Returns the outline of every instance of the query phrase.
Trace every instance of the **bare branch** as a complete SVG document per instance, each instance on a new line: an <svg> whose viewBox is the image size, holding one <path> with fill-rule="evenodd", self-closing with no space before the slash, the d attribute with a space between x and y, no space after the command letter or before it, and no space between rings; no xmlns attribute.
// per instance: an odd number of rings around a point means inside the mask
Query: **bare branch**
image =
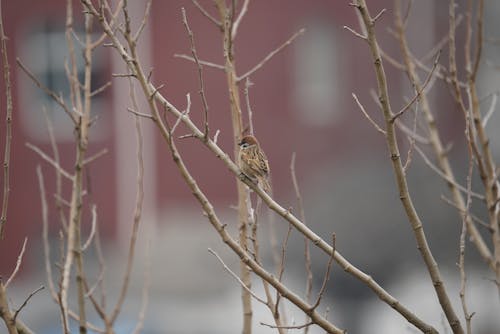
<svg viewBox="0 0 500 334"><path fill-rule="evenodd" d="M194 59L198 69L198 73L199 85L200 87L199 92L202 102L204 113L204 135L207 139L209 134L208 115L208 108L209 110L208 104L206 98L203 76L202 66L199 61L195 45L194 39L194 35L188 24L185 8L181 7L183 22L189 37L191 48L192 55Z"/></svg>
<svg viewBox="0 0 500 334"><path fill-rule="evenodd" d="M232 277L236 279L241 286L243 288L249 293L251 294L254 299L261 303L267 306L267 302L258 296L237 276L224 262L217 253L210 248L208 248L208 251L217 258L224 268Z"/></svg>
<svg viewBox="0 0 500 334"><path fill-rule="evenodd" d="M41 286L35 290L29 294L29 295L22 304L15 312L13 317L13 321L15 322L20 311L26 306L28 302L35 294L44 289L44 286Z"/></svg>
<svg viewBox="0 0 500 334"><path fill-rule="evenodd" d="M490 106L482 121L482 126L485 128L489 120L495 111L496 109L497 103L498 93L494 93L492 96L492 98Z"/></svg>
<svg viewBox="0 0 500 334"><path fill-rule="evenodd" d="M154 120L154 117L152 115L139 112L133 109L129 108L127 108L127 112L128 111L135 115L139 117L141 117L149 119Z"/></svg>
<svg viewBox="0 0 500 334"><path fill-rule="evenodd" d="M355 101L360 109L364 115L370 122L375 128L375 129L381 133L385 136L386 135L386 131L381 128L370 116L366 111L365 109L358 99L355 93L352 93L352 96Z"/></svg>
<svg viewBox="0 0 500 334"><path fill-rule="evenodd" d="M96 205L93 205L91 209L92 214L91 229L89 236L87 240L82 247L82 251L84 251L88 248L92 241L95 234L97 220Z"/></svg>
<svg viewBox="0 0 500 334"><path fill-rule="evenodd" d="M25 237L20 253L17 260L16 265L12 273L5 284L5 288L9 288L8 287L10 283L15 277L17 273L19 270L25 250L26 245L27 241L27 237Z"/></svg>
<svg viewBox="0 0 500 334"><path fill-rule="evenodd" d="M37 86L41 89L57 103L64 111L70 118L75 125L77 121L75 116L69 108L61 96L57 94L39 81L31 71L23 64L18 57L16 60L19 66Z"/></svg>
<svg viewBox="0 0 500 334"><path fill-rule="evenodd" d="M285 271L286 253L287 244L292 231L292 225L290 224L289 223L287 232L284 239L282 243L280 260L278 268L278 281L282 282L284 271ZM277 314L279 309L280 295L277 291L274 313Z"/></svg>
<svg viewBox="0 0 500 334"><path fill-rule="evenodd" d="M48 211L46 199L46 194L43 176L42 171L39 164L36 169L39 185L41 201L42 213L42 235L44 250L45 267L49 289L53 299L57 299L57 293L54 286L51 266L50 261L50 246L48 238Z"/></svg>
<svg viewBox="0 0 500 334"><path fill-rule="evenodd" d="M309 322L302 325L283 326L278 326L269 324L262 322L260 322L260 325L275 329L301 329L306 328L314 324L313 322Z"/></svg>
<svg viewBox="0 0 500 334"><path fill-rule="evenodd" d="M407 127L403 122L397 121L396 124L400 130L413 140L421 144L426 145L430 144L430 140L418 134L414 130Z"/></svg>
<svg viewBox="0 0 500 334"><path fill-rule="evenodd" d="M151 265L150 244L149 242L146 248L145 261L145 265L143 281L141 308L139 312L138 321L132 334L140 334L143 328L146 313L149 300L149 293L151 281Z"/></svg>
<svg viewBox="0 0 500 334"><path fill-rule="evenodd" d="M432 68L424 82L420 90L418 90L416 94L399 112L392 116L391 122L393 122L399 117L407 111L421 96L424 92L427 86L431 80L438 64L441 52L440 49L435 58L435 60Z"/></svg>
<svg viewBox="0 0 500 334"><path fill-rule="evenodd" d="M320 304L322 298L326 289L326 286L329 279L330 275L331 268L333 263L336 246L336 236L334 232L332 235L332 247L333 249L332 256L330 256L327 266L326 272L323 281L322 285L318 294L316 302L315 302L311 308L313 310L317 308Z"/></svg>
<svg viewBox="0 0 500 334"><path fill-rule="evenodd" d="M108 149L106 148L104 148L92 156L88 158L84 159L83 164L84 165L86 165L98 159L108 153Z"/></svg>
<svg viewBox="0 0 500 334"><path fill-rule="evenodd" d="M213 139L213 141L216 145L217 143L218 137L220 133L220 131L221 130L217 129Z"/></svg>
<svg viewBox="0 0 500 334"><path fill-rule="evenodd" d="M6 328L9 334L18 334L18 333L12 313L9 305L8 298L5 287L0 276L0 318L3 319Z"/></svg>
<svg viewBox="0 0 500 334"><path fill-rule="evenodd" d="M248 76L245 81L245 86L244 93L247 109L248 117L249 133L254 136L253 121L253 113L251 107L249 95L249 89L253 84L250 80Z"/></svg>
<svg viewBox="0 0 500 334"><path fill-rule="evenodd" d="M92 92L91 92L90 96L93 97L103 92L109 87L113 84L112 83L110 80L103 85Z"/></svg>
<svg viewBox="0 0 500 334"><path fill-rule="evenodd" d="M195 0L191 0L193 4L197 7L204 16L211 21L221 30L223 29L223 24L215 18L209 13Z"/></svg>
<svg viewBox="0 0 500 334"><path fill-rule="evenodd" d="M199 59L198 62L202 65L209 67L210 67L221 70L225 70L225 66L223 65L217 64L215 63L202 60ZM183 54L174 54L174 57L183 59L195 62L195 60L193 57Z"/></svg>
<svg viewBox="0 0 500 334"><path fill-rule="evenodd" d="M233 39L236 37L239 26L248 9L248 5L250 1L251 0L244 0L244 2L240 11L237 18L234 21L232 28L231 35Z"/></svg>
<svg viewBox="0 0 500 334"><path fill-rule="evenodd" d="M173 134L180 123L183 117L187 117L189 114L191 110L191 100L189 92L188 94L187 92L186 97L187 103L186 108L178 118L172 127L170 131L171 134Z"/></svg>
<svg viewBox="0 0 500 334"><path fill-rule="evenodd" d="M151 6L152 0L148 0L146 4L146 6L144 14L142 20L138 29L132 40L136 44L141 34L145 27L149 17L150 13Z"/></svg>
<svg viewBox="0 0 500 334"><path fill-rule="evenodd" d="M278 47L272 51L263 59L260 62L247 72L237 78L236 82L238 83L250 76L265 65L269 60L289 45L299 36L303 34L306 30L304 27L297 32L291 36L288 40Z"/></svg>
<svg viewBox="0 0 500 334"><path fill-rule="evenodd" d="M446 181L453 184L457 188L464 193L467 193L467 189L445 174L434 164L433 164L423 151L416 145L415 148L416 150L420 155L426 164L435 172ZM472 196L484 202L485 198L483 195L474 192L471 192Z"/></svg>
<svg viewBox="0 0 500 334"><path fill-rule="evenodd" d="M367 40L367 36L361 34L356 31L348 26L344 25L343 28L343 29L347 30L353 34L357 37L361 39L366 41Z"/></svg>
<svg viewBox="0 0 500 334"><path fill-rule="evenodd" d="M311 267L312 263L311 259L310 250L309 239L304 236L304 250L306 277L305 297L307 302L310 303L311 301L312 290L313 280L313 275ZM302 222L306 224L305 214L302 197L300 192L300 188L298 182L295 169L296 161L296 155L295 151L292 155L290 166L290 171L293 185L296 197L297 205L299 216ZM306 315L306 321L307 323L310 319L308 315ZM308 327L305 328L305 334L309 333L308 332Z"/></svg>
<svg viewBox="0 0 500 334"><path fill-rule="evenodd" d="M0 5L0 37L2 60L4 79L6 104L5 127L5 143L4 150L3 173L3 195L0 219L0 240L2 240L4 236L4 232L7 219L8 206L10 190L10 159L12 135L12 113L13 109L11 84L10 77L10 67L7 50L7 42L8 38L5 34L3 20L3 14L1 4Z"/></svg>
<svg viewBox="0 0 500 334"><path fill-rule="evenodd" d="M369 50L371 55L378 89L380 102L382 106L381 110L387 127L386 143L391 162L392 168L397 181L397 188L399 193L402 206L405 211L408 222L414 234L416 242L422 258L425 264L441 307L447 318L449 324L455 334L462 334L463 330L460 320L456 314L449 297L439 268L432 252L428 244L427 239L420 216L416 210L413 201L404 172L400 154L399 147L394 124L391 120L393 115L389 92L387 79L378 44L373 20L367 7L365 0L355 0L356 7L363 26L366 31ZM425 328L426 331L436 332L435 328ZM417 328L423 330L422 326Z"/></svg>
<svg viewBox="0 0 500 334"><path fill-rule="evenodd" d="M112 325L115 322L122 308L129 285L133 262L134 260L135 250L139 227L142 219L142 213L144 198L144 170L143 147L143 139L142 126L140 118L136 117L135 122L136 138L137 142L136 157L137 161L136 198L133 221L132 232L130 237L126 268L123 276L123 280L119 295L118 300L109 319ZM130 78L129 79L129 93L131 100L134 109L138 109L138 106L135 95L134 87ZM127 10L125 6L124 11Z"/></svg>
<svg viewBox="0 0 500 334"><path fill-rule="evenodd" d="M225 66L207 61L199 59L198 60L198 61L201 65L214 68L220 70L225 70L226 68ZM175 52L174 57L183 59L188 60L194 62L192 63L196 62L194 58L185 54L176 53Z"/></svg>
<svg viewBox="0 0 500 334"><path fill-rule="evenodd" d="M378 19L386 12L386 10L384 7L379 13L372 18L372 24L375 24Z"/></svg>
<svg viewBox="0 0 500 334"><path fill-rule="evenodd" d="M69 180L73 182L74 177L61 167L58 162L53 159L50 157L39 148L36 146L30 143L26 143L25 145L36 153L44 160L54 167L57 170L65 177Z"/></svg>
<svg viewBox="0 0 500 334"><path fill-rule="evenodd" d="M67 219L65 213L63 209L64 199L62 199L62 177L61 173L59 169L55 168L56 180L55 182L56 184L55 202L56 208L59 214L59 218L64 231L67 231ZM46 108L42 106L42 111L44 115L46 123L49 139L52 149L53 156L53 160L60 166L60 159L59 150L57 145L55 136L53 123L48 116Z"/></svg>

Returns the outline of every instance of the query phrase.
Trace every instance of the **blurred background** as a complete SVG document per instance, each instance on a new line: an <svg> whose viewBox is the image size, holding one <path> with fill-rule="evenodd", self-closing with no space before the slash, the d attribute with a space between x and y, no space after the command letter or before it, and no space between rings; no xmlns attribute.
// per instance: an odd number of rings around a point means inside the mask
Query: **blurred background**
<svg viewBox="0 0 500 334"><path fill-rule="evenodd" d="M384 139L364 117L350 95L354 92L376 122L382 124L382 117L369 91L377 89L368 45L342 27L360 29L354 9L345 1L274 0L251 2L240 27L235 46L237 72L242 75L302 27L306 32L251 76L250 98L255 132L270 161L275 199L285 207L297 207L290 172L291 154L296 153L296 172L303 196L308 226L328 241L335 232L337 250L428 323L444 333L449 332L399 200ZM214 232L171 160L168 149L152 125L143 120L146 197L131 286L116 333L128 333L135 326L142 301L143 282L150 277L150 296L143 333L236 333L242 331L241 288L206 249L213 248L236 273L240 265ZM59 261L59 220L53 196L56 190L54 169L24 145L29 142L51 153L43 107L47 112L54 128L63 166L71 171L74 160L73 129L65 114L14 65L17 56L50 89L68 95L64 64L67 56L65 33L65 0L19 0L2 3L13 77L14 114L11 168L11 191L6 238L0 242L0 276L9 277L25 237L29 238L21 272L9 290L14 307L19 306L30 292L46 282L41 234L41 204L35 168L41 164L48 194L52 263ZM87 193L83 213L84 236L89 235L92 204L97 206L99 234L106 263L105 280L109 309L113 308L123 275L133 220L136 191L136 139L133 116L125 109L130 106L128 80L111 78L112 73L124 73L122 62L110 48L100 47L94 55L93 85L96 89L111 80L111 87L93 99L93 112L97 120L91 131L89 156L106 148L109 152L85 169ZM160 92L180 109L185 108L187 92L192 96L191 118L200 124L202 116L196 65L173 54L190 54L189 40L182 22L181 7L186 9L200 59L223 65L222 38L219 30L189 1L153 1L150 19L140 41L141 61L153 70L153 82L164 85ZM460 315L458 257L461 217L441 197L449 195L445 184L415 153L407 174L411 192L426 229L428 240L445 278L449 293ZM338 327L357 333L412 333L416 330L372 293L370 289L334 265L322 308ZM193 139L178 140L178 146L194 176L232 232L237 233L235 178L220 161ZM466 266L468 276L467 295L475 334L499 333L499 299L490 273L471 243L467 243ZM448 3L444 1L414 0L408 20L408 38L413 54L431 64L434 56L428 52L448 34ZM451 144L449 154L458 180L465 184L468 160L463 138L464 122L445 83L436 79L428 96L445 144ZM500 88L499 1L486 0L484 60L481 64L478 82L485 111ZM218 144L232 156L233 142L225 72L207 66L203 67L212 134L220 130ZM20 316L36 333L60 333L59 312L46 289L33 297ZM305 288L304 246L302 237L293 231L288 246L284 282L302 296ZM372 13L388 8L377 24L378 40L384 52L399 60L398 44L389 32L394 20L393 1L369 0ZM405 74L386 63L392 106L398 111L414 94ZM263 209L259 240L265 252L266 267L273 270L267 214ZM328 258L313 248L314 294L320 289ZM259 322L272 323L272 317L262 305L254 302L255 333L274 332ZM500 157L500 116L495 112L488 126L494 156ZM95 280L100 274L95 250L89 249L86 259L86 273ZM464 23L457 28L457 55L460 77L464 79L463 61ZM144 13L145 1L129 1L136 27ZM291 325L305 322L299 311L287 304L285 312ZM274 232L280 245L289 226L277 217ZM79 2L74 2L76 31L83 26ZM199 2L214 16L218 15L212 0ZM481 203L473 203L473 213L484 218L485 210ZM407 154L408 141L401 135L401 153ZM447 67L448 53L445 44L440 62ZM465 12L465 1L457 1L457 15ZM254 278L255 293L264 295L259 280ZM4 147L4 121L0 126L0 147ZM413 112L402 120L412 126ZM64 184L63 195L70 196L70 185ZM473 187L481 192L480 182L476 177ZM179 127L179 136L188 130ZM309 333L321 332L313 326ZM96 315L89 317L100 325Z"/></svg>

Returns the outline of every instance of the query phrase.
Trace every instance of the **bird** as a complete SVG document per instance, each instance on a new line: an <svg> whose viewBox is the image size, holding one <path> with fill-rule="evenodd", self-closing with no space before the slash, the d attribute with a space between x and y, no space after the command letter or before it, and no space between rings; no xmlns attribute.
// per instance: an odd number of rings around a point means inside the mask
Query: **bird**
<svg viewBox="0 0 500 334"><path fill-rule="evenodd" d="M252 135L245 135L238 144L240 148L239 155L239 167L244 174L254 182L261 186L261 187L265 192L269 192L271 189L269 182L269 174L270 172L268 160L264 152L261 148L257 139Z"/></svg>

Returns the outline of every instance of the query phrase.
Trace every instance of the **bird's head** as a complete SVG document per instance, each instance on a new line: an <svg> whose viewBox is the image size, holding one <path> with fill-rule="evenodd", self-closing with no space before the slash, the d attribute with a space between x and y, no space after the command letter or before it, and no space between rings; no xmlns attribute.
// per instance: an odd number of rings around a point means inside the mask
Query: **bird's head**
<svg viewBox="0 0 500 334"><path fill-rule="evenodd" d="M245 135L238 144L240 147L244 149L255 145L258 146L258 142L256 138L254 136L250 135Z"/></svg>

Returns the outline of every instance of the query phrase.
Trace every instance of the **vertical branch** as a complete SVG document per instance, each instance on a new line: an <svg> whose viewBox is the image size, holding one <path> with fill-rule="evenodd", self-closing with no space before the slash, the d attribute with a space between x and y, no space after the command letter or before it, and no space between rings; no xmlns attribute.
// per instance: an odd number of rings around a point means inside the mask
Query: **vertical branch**
<svg viewBox="0 0 500 334"><path fill-rule="evenodd" d="M233 35L232 30L234 17L230 12L226 5L225 0L216 0L216 4L222 24L223 40L223 47L225 62L225 68L230 102L233 133L233 140L234 156L238 157L239 148L238 143L242 136L243 129L239 90L237 84L237 77L234 60L233 47ZM248 224L247 213L248 211L246 198L247 194L245 190L246 186L242 182L237 182L238 200L239 241L242 247L246 250L248 249ZM243 318L243 334L250 334L252 331L252 314L251 295L247 290L242 288ZM241 279L250 290L251 286L251 277L250 272L245 264L242 261L240 265ZM233 14L235 9L233 5Z"/></svg>
<svg viewBox="0 0 500 334"><path fill-rule="evenodd" d="M1 53L4 76L6 102L5 133L5 143L3 167L3 181L4 179L2 206L0 220L0 240L2 240L4 236L4 231L7 220L7 213L10 190L9 174L12 131L12 112L13 108L10 75L10 67L7 52L7 44L6 46L7 37L4 31L2 7L0 2L0 33Z"/></svg>
<svg viewBox="0 0 500 334"><path fill-rule="evenodd" d="M374 68L378 87L378 95L386 125L386 141L389 152L401 202L413 231L418 248L425 263L435 289L436 294L450 326L455 334L463 334L464 332L460 322L453 308L442 279L440 271L428 244L421 220L414 206L412 198L410 194L401 159L395 129L395 120L390 103L388 90L387 79L382 61L381 55L374 29L376 20L380 15L372 18L364 0L356 0L354 4L361 17L363 26L366 31L366 40L368 44L374 64Z"/></svg>
<svg viewBox="0 0 500 334"><path fill-rule="evenodd" d="M415 87L417 91L422 92L420 99L424 118L427 124L430 143L435 155L439 167L448 180L447 185L452 195L453 201L461 214L466 208L466 204L462 195L456 181L455 176L441 139L434 115L433 115L426 92L423 89L421 81L416 71L415 63L408 46L405 33L400 1L395 1L395 22L397 37L399 42L406 71L410 80ZM483 238L469 215L465 216L467 230L475 246L483 258L488 264L494 270L494 262L492 258L491 253ZM453 38L449 37L450 43L450 73L456 73L456 67L455 58L452 54L454 51L454 28L455 23L454 14L454 10L450 10L451 15L450 24L450 34ZM458 85L457 88L460 93Z"/></svg>
<svg viewBox="0 0 500 334"><path fill-rule="evenodd" d="M128 288L134 259L138 231L142 218L142 210L144 198L144 169L142 124L139 116L135 116L135 124L137 143L136 157L137 165L137 172L136 185L137 189L132 231L130 238L127 262L122 285L118 301L110 318L110 323L113 324L122 308ZM133 83L129 77L129 93L134 110L138 110L138 105L136 98Z"/></svg>
<svg viewBox="0 0 500 334"><path fill-rule="evenodd" d="M62 199L62 176L61 172L59 168L55 168L56 180L56 195L55 202L56 208L59 214L60 220L64 230L67 231L67 220L65 215L63 202ZM42 110L44 114L48 131L49 138L55 163L60 167L60 157L59 152L55 138L53 126L45 107L43 107Z"/></svg>
<svg viewBox="0 0 500 334"><path fill-rule="evenodd" d="M66 37L70 61L70 67L67 73L72 97L73 109L77 111L75 130L76 151L69 217L66 254L62 272L61 291L60 290L61 309L66 313L63 318L68 322L68 294L71 269L74 261L76 266L76 280L77 286L79 329L81 334L87 333L87 328L85 306L85 288L83 262L83 256L81 246L81 222L83 187L83 170L88 143L88 130L90 122L91 98L91 84L92 54L93 44L91 39L92 25L92 17L89 13L85 13L85 41L83 53L84 67L84 74L83 83L79 81L75 47L73 40L73 15L72 0L67 0Z"/></svg>
<svg viewBox="0 0 500 334"><path fill-rule="evenodd" d="M311 261L309 239L304 236L304 253L305 261L306 279L305 298L308 303L312 302L311 301L312 291L313 275L311 267ZM303 202L299 187L295 169L296 153L294 152L292 156L290 167L291 176L296 198L299 215L300 218L303 223L306 224L304 207L303 206ZM304 333L307 334L309 330L309 325L304 328ZM309 320L309 316L306 314L305 322L307 323Z"/></svg>
<svg viewBox="0 0 500 334"><path fill-rule="evenodd" d="M64 321L63 327L66 333L69 327L68 312L68 293L70 281L71 267L72 269L75 252L75 242L76 224L78 223L79 215L79 202L78 198L81 197L81 171L77 168L76 168L72 186L72 191L68 227L66 256L64 258L64 263L62 269L59 298L61 311L64 313L62 317ZM76 67L75 61L74 59L75 55L72 38L72 27L73 21L72 4L72 0L67 0L66 36L68 49L72 63ZM70 83L70 91L74 94L75 86L79 94L80 85L74 85L75 78L69 77ZM81 152L77 142L77 157ZM75 70L76 81L78 80L76 70ZM78 125L76 125L76 131L78 134ZM74 166L78 168L78 163Z"/></svg>
<svg viewBox="0 0 500 334"><path fill-rule="evenodd" d="M466 64L467 78L467 91L469 99L469 114L472 121L469 137L473 146L475 157L478 162L479 172L485 189L486 201L488 211L494 255L494 263L497 286L500 292L500 228L499 224L500 204L500 185L498 181L497 168L490 147L490 141L483 125L476 83L477 73L481 59L483 40L483 26L484 4L483 0L477 1L476 34L476 46L474 52L471 47L471 43L473 27L472 19L473 9L473 2L468 0L466 18L467 23L466 32L466 42L464 48ZM475 139L476 135L478 149L475 145ZM472 51L475 55L472 59Z"/></svg>
<svg viewBox="0 0 500 334"><path fill-rule="evenodd" d="M249 93L249 89L253 84L250 80L248 76L245 81L245 85L244 94L247 108L248 118L248 133L252 135L254 135L253 122L253 112L251 107Z"/></svg>
<svg viewBox="0 0 500 334"><path fill-rule="evenodd" d="M199 93L202 101L204 113L204 127L205 131L204 132L205 140L207 139L209 134L208 111L209 108L208 105L205 92L205 87L203 77L203 68L199 60L195 45L194 39L194 35L188 24L185 8L181 7L182 13L183 23L187 31L190 40L191 52L194 60L197 66L198 71L199 87L200 85Z"/></svg>
<svg viewBox="0 0 500 334"><path fill-rule="evenodd" d="M470 149L471 146L469 141L468 148L469 146L469 165L467 179L467 202L466 209L463 213L462 222L462 229L460 237L459 246L459 263L458 263L460 275L460 291L459 293L463 311L466 322L466 328L467 334L472 334L471 324L471 320L472 316L468 311L465 294L466 286L465 259L465 244L467 223L466 222L469 215L469 210L471 202L471 192L473 164L472 149Z"/></svg>

